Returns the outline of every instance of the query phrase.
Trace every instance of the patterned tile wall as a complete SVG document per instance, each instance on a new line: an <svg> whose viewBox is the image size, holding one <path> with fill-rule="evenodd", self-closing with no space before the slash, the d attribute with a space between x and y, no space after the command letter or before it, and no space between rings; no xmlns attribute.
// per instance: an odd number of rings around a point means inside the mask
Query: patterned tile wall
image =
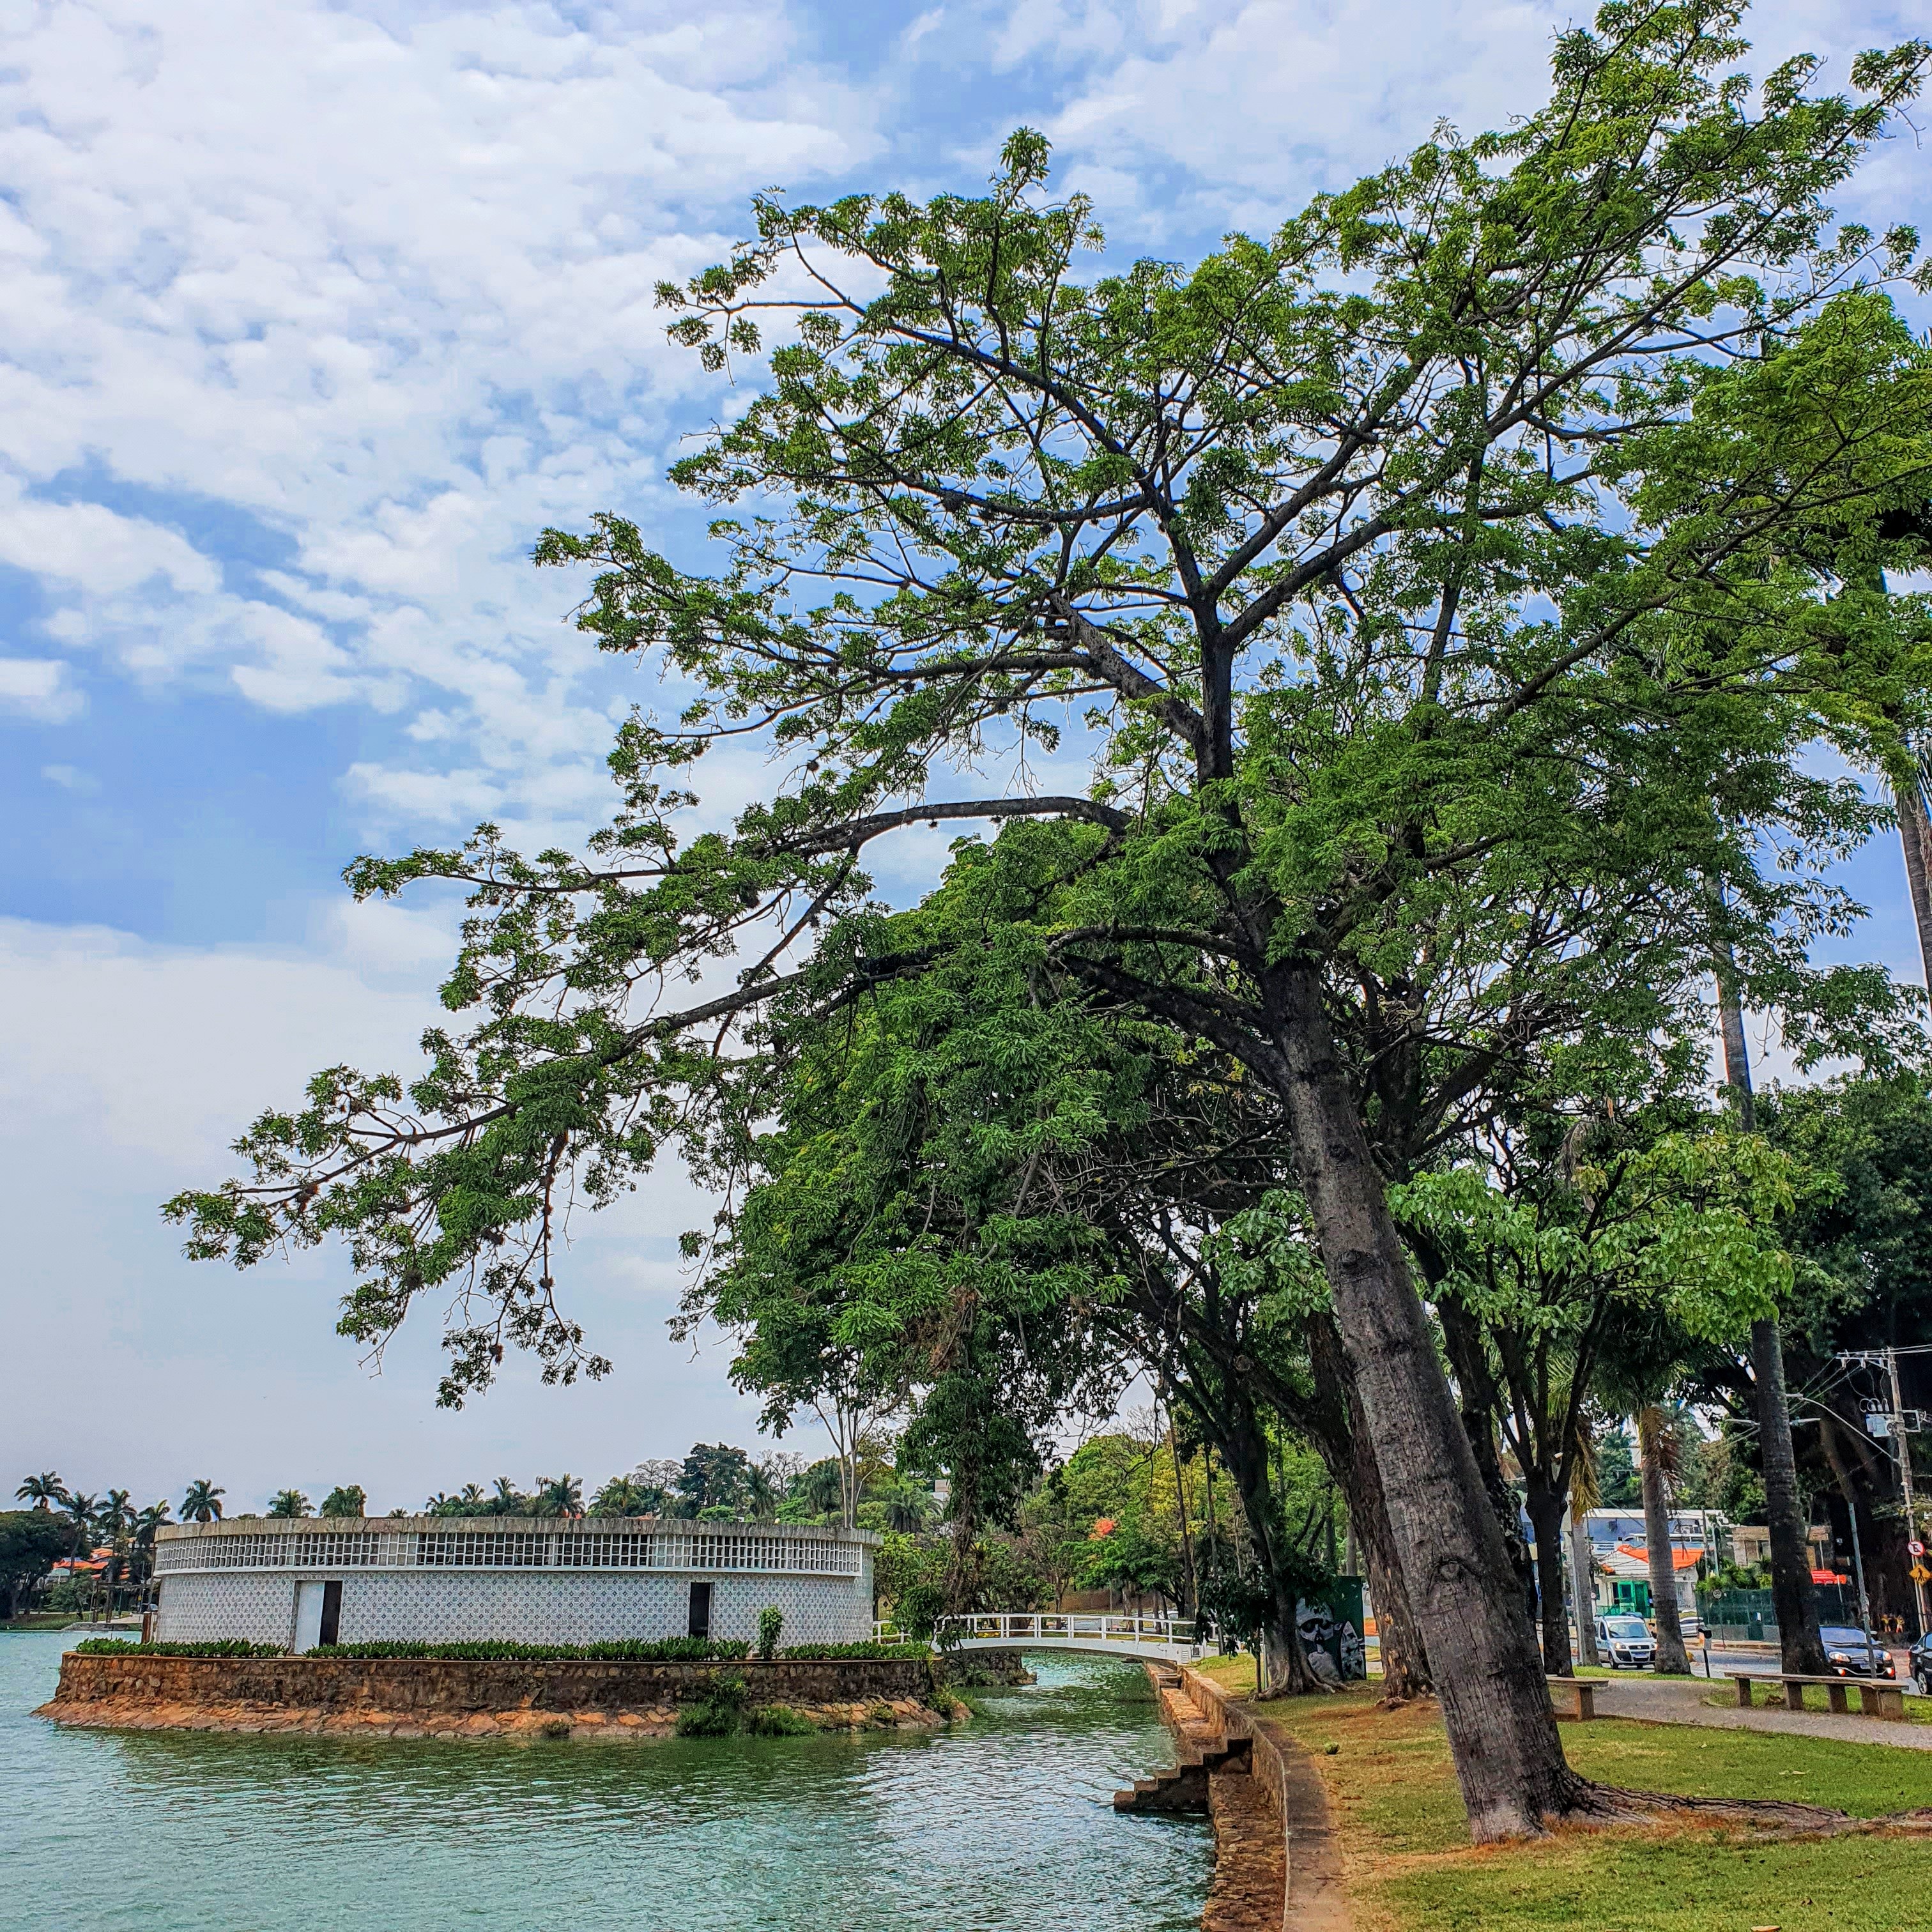
<svg viewBox="0 0 1932 1932"><path fill-rule="evenodd" d="M349 1570L344 1574L340 1641L347 1643L388 1640L443 1642L487 1640L561 1644L686 1635L688 1628L689 1579L660 1573ZM754 1638L760 1610L774 1605L784 1615L784 1643L859 1641L872 1635L870 1552L858 1578L737 1576L712 1576L712 1635L721 1638ZM200 1642L230 1637L280 1644L291 1641L297 1577L293 1573L171 1574L162 1580L158 1639L167 1642Z"/></svg>

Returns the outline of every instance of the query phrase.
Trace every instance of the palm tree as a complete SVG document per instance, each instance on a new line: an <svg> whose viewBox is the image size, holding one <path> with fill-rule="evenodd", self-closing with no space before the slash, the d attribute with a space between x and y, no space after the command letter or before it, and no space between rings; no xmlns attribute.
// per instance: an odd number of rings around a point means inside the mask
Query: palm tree
<svg viewBox="0 0 1932 1932"><path fill-rule="evenodd" d="M222 1519L223 1509L220 1499L225 1493L225 1488L213 1486L208 1479L196 1479L189 1485L181 1507L182 1520L206 1523Z"/></svg>
<svg viewBox="0 0 1932 1932"><path fill-rule="evenodd" d="M616 1475L609 1479L593 1496L590 1508L590 1514L598 1516L637 1516L651 1514L655 1503L661 1498L661 1492L652 1490L628 1475Z"/></svg>
<svg viewBox="0 0 1932 1932"><path fill-rule="evenodd" d="M506 1516L513 1516L527 1513L530 1499L524 1496L507 1477L499 1477L495 1481L494 1494L488 1500L488 1514Z"/></svg>
<svg viewBox="0 0 1932 1932"><path fill-rule="evenodd" d="M48 1472L27 1477L15 1491L16 1499L26 1501L41 1510L49 1510L57 1506L64 1506L69 1499L66 1487L56 1472Z"/></svg>
<svg viewBox="0 0 1932 1932"><path fill-rule="evenodd" d="M169 1520L172 1508L166 1499L159 1500L141 1510L135 1516L133 1528L134 1544L140 1561L137 1565L137 1576L143 1582L152 1574L154 1546L158 1529Z"/></svg>
<svg viewBox="0 0 1932 1932"><path fill-rule="evenodd" d="M292 1488L286 1488L276 1492L271 1500L268 1512L270 1518L290 1519L305 1517L310 1514L310 1501L303 1492Z"/></svg>
<svg viewBox="0 0 1932 1932"><path fill-rule="evenodd" d="M100 1502L94 1496L82 1494L70 1494L65 1501L64 1512L69 1520L72 1538L72 1553L78 1558L84 1544L89 1548Z"/></svg>
<svg viewBox="0 0 1932 1932"><path fill-rule="evenodd" d="M458 1500L472 1510L485 1501L485 1492L480 1484L472 1482L464 1485Z"/></svg>
<svg viewBox="0 0 1932 1932"><path fill-rule="evenodd" d="M532 1514L540 1516L573 1516L583 1514L582 1479L566 1473L556 1478L538 1477Z"/></svg>

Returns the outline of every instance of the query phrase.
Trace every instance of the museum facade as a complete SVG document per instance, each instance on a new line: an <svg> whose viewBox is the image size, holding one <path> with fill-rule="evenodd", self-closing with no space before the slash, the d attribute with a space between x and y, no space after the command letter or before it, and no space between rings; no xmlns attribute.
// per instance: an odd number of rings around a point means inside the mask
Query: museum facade
<svg viewBox="0 0 1932 1932"><path fill-rule="evenodd" d="M299 1653L328 1644L395 1641L437 1644L482 1640L562 1645L688 1636L754 1640L760 1611L770 1606L782 1612L785 1644L859 1642L873 1634L873 1534L816 1526L698 1522L650 1519L455 1519L419 1516L370 1520L244 1518L163 1527L156 1537L156 1641L194 1642L230 1639L287 1645Z"/></svg>

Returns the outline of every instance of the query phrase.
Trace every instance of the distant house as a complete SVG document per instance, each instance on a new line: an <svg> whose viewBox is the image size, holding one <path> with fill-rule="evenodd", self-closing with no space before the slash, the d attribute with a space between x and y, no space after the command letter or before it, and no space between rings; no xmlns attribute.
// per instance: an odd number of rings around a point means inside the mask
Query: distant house
<svg viewBox="0 0 1932 1932"><path fill-rule="evenodd" d="M1624 1612L1648 1616L1652 1608L1648 1552L1645 1544L1623 1543L1606 1551L1593 1550L1595 1606L1598 1614ZM1697 1608L1694 1590L1701 1555L1697 1549L1672 1546L1672 1557L1680 1618L1688 1623L1696 1618Z"/></svg>
<svg viewBox="0 0 1932 1932"><path fill-rule="evenodd" d="M1771 1561L1769 1529L1763 1525L1738 1525L1731 1530L1732 1562L1740 1567L1768 1569ZM1807 1530L1814 1572L1832 1570L1832 1532L1828 1524L1813 1525Z"/></svg>

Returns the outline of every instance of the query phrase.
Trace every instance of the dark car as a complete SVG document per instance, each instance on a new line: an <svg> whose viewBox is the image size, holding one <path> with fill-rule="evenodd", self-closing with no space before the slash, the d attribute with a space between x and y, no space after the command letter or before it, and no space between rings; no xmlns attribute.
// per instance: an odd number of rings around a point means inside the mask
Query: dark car
<svg viewBox="0 0 1932 1932"><path fill-rule="evenodd" d="M1909 1666L1910 1673L1919 1690L1928 1696L1932 1696L1932 1633L1929 1633L1919 1639L1910 1653Z"/></svg>
<svg viewBox="0 0 1932 1932"><path fill-rule="evenodd" d="M1828 1673L1832 1676L1896 1678L1898 1670L1889 1652L1876 1635L1850 1627L1822 1626L1820 1634L1825 1648Z"/></svg>

